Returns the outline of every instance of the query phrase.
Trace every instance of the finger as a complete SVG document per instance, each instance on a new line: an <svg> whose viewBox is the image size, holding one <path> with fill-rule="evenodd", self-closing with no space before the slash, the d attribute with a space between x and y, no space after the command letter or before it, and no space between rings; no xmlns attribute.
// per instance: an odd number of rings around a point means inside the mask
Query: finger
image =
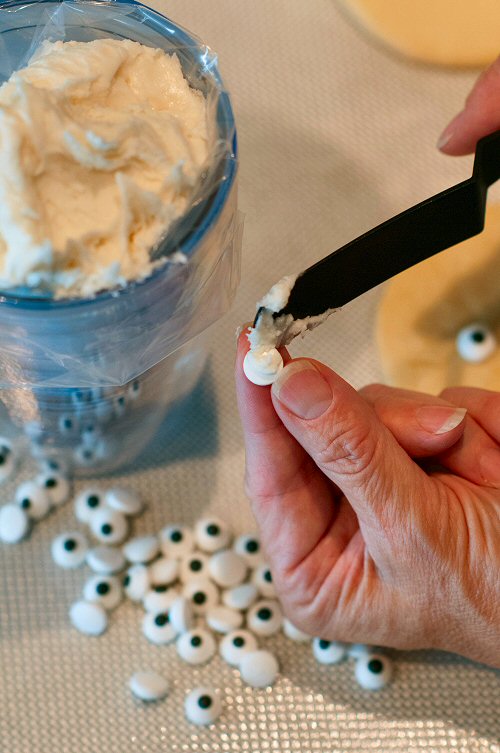
<svg viewBox="0 0 500 753"><path fill-rule="evenodd" d="M477 142L480 138L500 129L500 109L498 105L500 97L500 57L487 70L482 73L469 95L464 108L450 123L443 132L438 142L438 147L445 153L451 155L464 155L474 151Z"/></svg>
<svg viewBox="0 0 500 753"><path fill-rule="evenodd" d="M288 363L272 387L272 394L274 405L284 424L319 467L343 492L357 513L362 529L376 529L379 535L383 534L386 524L392 528L408 519L410 510L417 501L430 490L428 477L409 457L378 418L374 410L353 388L334 372L319 362L299 359Z"/></svg>
<svg viewBox="0 0 500 753"><path fill-rule="evenodd" d="M379 383L363 387L359 392L374 409L379 419L391 432L403 449L411 456L417 458L434 456L452 447L462 436L465 425L464 418L467 410L459 404L422 393L388 387Z"/></svg>
<svg viewBox="0 0 500 753"><path fill-rule="evenodd" d="M465 407L474 419L491 437L496 443L500 444L500 392L491 391L483 389L470 387L454 387L443 390L440 397L444 400L455 405L459 405Z"/></svg>

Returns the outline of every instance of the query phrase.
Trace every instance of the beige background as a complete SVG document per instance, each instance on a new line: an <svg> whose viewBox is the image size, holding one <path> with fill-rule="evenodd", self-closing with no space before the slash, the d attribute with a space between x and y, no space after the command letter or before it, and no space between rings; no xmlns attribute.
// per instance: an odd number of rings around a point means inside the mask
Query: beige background
<svg viewBox="0 0 500 753"><path fill-rule="evenodd" d="M212 360L196 392L175 411L153 446L122 479L142 492L149 506L135 531L153 531L169 521L191 522L206 510L223 513L240 532L252 525L242 486L244 456L231 375L236 325L253 317L255 301L283 274L297 271L386 218L468 175L471 159L452 160L439 154L434 146L441 129L459 108L475 76L418 66L392 55L360 34L330 0L173 0L151 4L199 35L219 53L221 68L234 99L241 147L241 208L246 217L242 284L234 309L213 330L214 348ZM187 751L279 751L321 752L402 751L498 753L498 673L451 656L421 652L397 655L394 684L382 694L369 694L356 688L351 663L328 669L312 662L310 648L280 638L271 640L283 667L275 688L255 693L241 684L237 674L217 659L198 671L180 664L173 650L149 646L139 633L140 613L127 603L113 616L109 632L101 639L87 639L68 628L67 608L80 592L85 573L56 571L47 552L53 535L75 525L69 505L38 527L29 542L15 548L0 547L0 751L7 753L147 753ZM381 377L372 334L378 291L352 304L291 350L325 360L358 386ZM215 728L199 730L184 723L181 706L185 691L202 681L215 684L225 695L225 711ZM126 692L127 679L135 669L153 664L172 678L172 696L159 706L139 706ZM7 501L13 486L1 490L1 501Z"/></svg>

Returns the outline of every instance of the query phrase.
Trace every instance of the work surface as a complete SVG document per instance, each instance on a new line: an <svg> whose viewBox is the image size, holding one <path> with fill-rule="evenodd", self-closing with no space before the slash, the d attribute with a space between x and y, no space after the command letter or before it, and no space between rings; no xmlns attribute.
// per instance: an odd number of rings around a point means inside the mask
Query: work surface
<svg viewBox="0 0 500 753"><path fill-rule="evenodd" d="M216 51L236 109L241 153L240 205L246 219L241 288L234 308L212 332L214 345L212 359L197 390L171 416L160 436L133 468L114 478L140 491L149 505L134 531L151 532L170 521L191 523L206 511L221 514L240 532L254 528L243 488L244 455L232 381L235 326L253 316L255 301L282 275L295 272L388 217L469 175L471 159L452 160L439 154L434 145L443 126L460 107L475 75L416 66L389 53L365 37L340 13L334 1L244 0L159 0L151 4L200 36ZM7 753L116 753L194 751L267 751L340 752L426 750L498 753L499 680L496 672L450 655L422 652L395 655L395 682L386 690L373 695L356 687L351 663L329 668L315 664L309 647L281 638L269 641L281 661L282 673L274 689L253 692L218 657L201 670L181 664L173 649L150 646L140 633L141 612L127 602L112 616L110 630L100 639L85 638L69 627L67 609L80 592L85 573L59 571L50 560L49 547L54 535L75 526L70 505L40 524L30 540L17 547L0 547L0 752ZM378 290L347 307L314 333L291 347L294 355L311 355L330 364L357 387L381 378L372 337ZM191 728L183 719L182 706L185 691L205 682L220 688L226 697L224 711L216 726L206 729ZM172 695L159 705L142 706L131 698L126 685L133 671L151 665L171 678Z"/></svg>

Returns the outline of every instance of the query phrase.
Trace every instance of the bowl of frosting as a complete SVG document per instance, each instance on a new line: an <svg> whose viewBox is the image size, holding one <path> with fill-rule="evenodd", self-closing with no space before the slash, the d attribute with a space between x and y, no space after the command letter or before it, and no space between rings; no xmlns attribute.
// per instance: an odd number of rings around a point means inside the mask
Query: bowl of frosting
<svg viewBox="0 0 500 753"><path fill-rule="evenodd" d="M153 436L169 407L191 390L203 370L207 355L204 331L228 310L238 286L241 224L237 209L237 146L233 112L214 53L193 36L163 16L133 0L95 3L91 0L20 2L11 0L0 7L0 397L12 421L28 436L34 454L44 457L61 453L77 474L107 472L131 460Z"/></svg>

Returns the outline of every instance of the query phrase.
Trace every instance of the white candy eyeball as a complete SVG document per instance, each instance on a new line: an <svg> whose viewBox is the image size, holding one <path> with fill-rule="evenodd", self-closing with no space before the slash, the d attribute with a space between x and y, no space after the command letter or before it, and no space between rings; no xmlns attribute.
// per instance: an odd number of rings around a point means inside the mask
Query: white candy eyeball
<svg viewBox="0 0 500 753"><path fill-rule="evenodd" d="M36 480L39 485L47 491L50 499L51 505L57 507L62 505L68 501L71 491L71 486L68 478L60 474L53 472L47 472L39 475Z"/></svg>
<svg viewBox="0 0 500 753"><path fill-rule="evenodd" d="M144 564L150 562L159 554L160 548L158 538L152 535L147 536L136 537L129 540L122 548L125 558L132 564ZM123 513L114 513L121 516Z"/></svg>
<svg viewBox="0 0 500 753"><path fill-rule="evenodd" d="M226 549L217 552L211 556L208 565L209 575L219 586L228 588L240 585L245 579L247 572L247 565L244 559L234 551Z"/></svg>
<svg viewBox="0 0 500 753"><path fill-rule="evenodd" d="M179 560L162 557L161 558L152 563L149 568L150 574L150 580L153 585L164 584L170 585L177 580L179 573Z"/></svg>
<svg viewBox="0 0 500 753"><path fill-rule="evenodd" d="M275 634L281 629L283 618L281 607L277 601L271 600L261 600L252 606L249 611L247 617L247 624L249 629L257 635L264 636L269 636Z"/></svg>
<svg viewBox="0 0 500 753"><path fill-rule="evenodd" d="M339 642L334 642L318 638L313 638L313 654L317 661L322 664L335 664L340 662L347 656L347 648L346 644Z"/></svg>
<svg viewBox="0 0 500 753"><path fill-rule="evenodd" d="M252 581L259 591L262 596L266 598L275 598L276 594L276 590L273 581L271 571L268 564L262 564L256 568L252 574Z"/></svg>
<svg viewBox="0 0 500 753"><path fill-rule="evenodd" d="M257 588L253 583L245 583L235 587L224 591L222 597L223 604L228 607L239 610L246 610L256 601L259 595Z"/></svg>
<svg viewBox="0 0 500 753"><path fill-rule="evenodd" d="M4 437L0 437L0 483L4 482L11 476L15 469L16 459L11 442Z"/></svg>
<svg viewBox="0 0 500 753"><path fill-rule="evenodd" d="M230 544L231 536L230 532L224 521L214 517L212 518L205 518L198 521L195 527L195 539L198 546L204 552L212 553L225 548Z"/></svg>
<svg viewBox="0 0 500 753"><path fill-rule="evenodd" d="M114 609L121 603L123 596L122 588L118 579L112 576L94 575L86 581L83 591L83 596L86 601L94 603L99 603L105 610L110 611Z"/></svg>
<svg viewBox="0 0 500 753"><path fill-rule="evenodd" d="M377 653L372 645L356 643L347 645L347 654L349 658L357 659L370 654Z"/></svg>
<svg viewBox="0 0 500 753"><path fill-rule="evenodd" d="M105 507L92 512L89 521L90 529L97 540L106 544L119 544L123 542L128 535L129 529L127 518L118 512Z"/></svg>
<svg viewBox="0 0 500 753"><path fill-rule="evenodd" d="M174 558L181 558L190 554L194 548L194 536L192 531L188 527L177 525L174 525L163 528L160 532L160 545L164 556Z"/></svg>
<svg viewBox="0 0 500 753"><path fill-rule="evenodd" d="M208 556L200 552L193 552L181 559L180 563L179 574L180 579L183 583L187 583L190 580L208 576L208 564L209 560Z"/></svg>
<svg viewBox="0 0 500 753"><path fill-rule="evenodd" d="M51 548L52 557L55 563L59 566L66 569L71 569L79 567L85 562L88 546L86 538L80 532L74 531L61 534L52 541Z"/></svg>
<svg viewBox="0 0 500 753"><path fill-rule="evenodd" d="M75 406L80 408L89 406L93 399L93 395L91 389L75 389L71 394L71 398L72 402Z"/></svg>
<svg viewBox="0 0 500 753"><path fill-rule="evenodd" d="M244 559L248 567L255 568L264 562L264 557L260 540L258 536L254 534L245 534L238 537L233 544L234 551Z"/></svg>
<svg viewBox="0 0 500 753"><path fill-rule="evenodd" d="M298 628L285 617L283 620L283 631L286 636L290 639L297 642L307 642L312 640L312 636L302 631Z"/></svg>
<svg viewBox="0 0 500 753"><path fill-rule="evenodd" d="M115 487L108 490L105 495L105 500L108 506L113 509L118 511L127 516L135 516L140 514L143 510L143 504L139 496L135 491L121 487Z"/></svg>
<svg viewBox="0 0 500 753"><path fill-rule="evenodd" d="M31 481L27 481L22 484L16 489L15 496L16 503L25 511L29 518L35 521L41 520L49 513L51 505L49 496L46 490L40 486L37 482Z"/></svg>
<svg viewBox="0 0 500 753"><path fill-rule="evenodd" d="M98 636L105 632L108 625L108 620L106 612L102 606L97 603L90 603L82 600L76 602L71 606L69 614L71 622L76 629L80 632L87 635Z"/></svg>
<svg viewBox="0 0 500 753"><path fill-rule="evenodd" d="M102 438L102 432L97 422L89 421L84 422L80 429L80 438L83 446L90 447L94 447Z"/></svg>
<svg viewBox="0 0 500 753"><path fill-rule="evenodd" d="M465 361L473 363L481 363L493 355L497 348L497 341L495 336L491 330L486 326L480 323L474 323L460 330L456 340L456 346L458 353Z"/></svg>
<svg viewBox="0 0 500 753"><path fill-rule="evenodd" d="M150 578L148 568L144 565L135 565L129 568L123 578L122 585L124 589L126 596L133 601L142 601L150 589Z"/></svg>
<svg viewBox="0 0 500 753"><path fill-rule="evenodd" d="M174 641L177 636L177 634L170 622L168 611L158 613L148 612L144 617L142 625L143 633L149 641L157 645L165 645Z"/></svg>
<svg viewBox="0 0 500 753"><path fill-rule="evenodd" d="M134 696L143 701L148 702L157 701L167 697L169 690L169 683L164 677L153 671L138 671L129 679L129 687Z"/></svg>
<svg viewBox="0 0 500 753"><path fill-rule="evenodd" d="M192 629L194 625L194 616L191 604L185 597L179 595L171 604L169 610L170 621L176 632L180 635Z"/></svg>
<svg viewBox="0 0 500 753"><path fill-rule="evenodd" d="M140 380L136 379L128 385L127 390L127 396L132 400L136 400L140 395L142 391L142 386Z"/></svg>
<svg viewBox="0 0 500 753"><path fill-rule="evenodd" d="M99 459L96 447L85 444L80 444L74 450L73 455L73 459L77 466L89 468L94 467L99 461Z"/></svg>
<svg viewBox="0 0 500 753"><path fill-rule="evenodd" d="M179 596L179 592L175 587L164 584L154 586L148 590L143 599L143 606L146 611L156 613L169 611L172 604Z"/></svg>
<svg viewBox="0 0 500 753"><path fill-rule="evenodd" d="M124 556L120 549L103 545L91 549L87 552L86 559L87 564L95 573L103 575L111 575L121 572L126 566L126 561Z"/></svg>
<svg viewBox="0 0 500 753"><path fill-rule="evenodd" d="M262 650L245 652L241 657L239 667L243 681L252 687L261 688L273 685L277 677L279 670L278 662L275 656L268 651Z"/></svg>
<svg viewBox="0 0 500 753"><path fill-rule="evenodd" d="M127 411L127 399L126 395L122 394L114 397L112 402L114 415L118 418L123 416Z"/></svg>
<svg viewBox="0 0 500 753"><path fill-rule="evenodd" d="M86 524L88 523L93 512L105 506L104 498L104 494L102 490L96 487L92 487L85 489L77 495L74 505L75 515L78 521Z"/></svg>
<svg viewBox="0 0 500 753"><path fill-rule="evenodd" d="M187 696L185 700L185 714L188 721L196 725L208 725L214 723L220 715L222 710L221 702L214 689L207 687L199 687L191 691Z"/></svg>
<svg viewBox="0 0 500 753"><path fill-rule="evenodd" d="M0 508L0 540L4 543L14 544L19 542L27 536L30 526L30 521L25 511L15 504L7 504Z"/></svg>
<svg viewBox="0 0 500 753"><path fill-rule="evenodd" d="M78 433L79 425L78 419L75 415L71 414L60 414L58 421L58 425L59 431L63 436L70 437L75 435Z"/></svg>
<svg viewBox="0 0 500 753"><path fill-rule="evenodd" d="M68 477L70 469L68 461L59 454L57 455L52 455L39 460L40 469L41 473L55 473L61 476Z"/></svg>
<svg viewBox="0 0 500 753"><path fill-rule="evenodd" d="M392 675L392 665L389 659L385 656L374 654L368 654L361 657L356 661L355 668L355 677L359 685L363 688L369 690L378 690L383 688L390 682Z"/></svg>
<svg viewBox="0 0 500 753"><path fill-rule="evenodd" d="M248 380L254 384L261 386L268 386L275 382L283 368L284 364L281 354L276 348L257 348L254 350L249 350L244 359L243 366L243 370Z"/></svg>
<svg viewBox="0 0 500 753"><path fill-rule="evenodd" d="M191 603L195 615L203 615L211 608L217 604L219 600L219 595L217 587L207 578L201 578L188 581L183 590L183 594Z"/></svg>
<svg viewBox="0 0 500 753"><path fill-rule="evenodd" d="M225 634L235 630L241 627L243 623L243 615L239 611L223 606L216 606L207 611L205 616L207 624L214 632Z"/></svg>
<svg viewBox="0 0 500 753"><path fill-rule="evenodd" d="M190 665L199 665L208 662L214 655L216 651L216 643L211 633L206 630L200 628L183 633L178 639L176 644L178 656Z"/></svg>
<svg viewBox="0 0 500 753"><path fill-rule="evenodd" d="M235 630L224 636L219 646L219 652L224 661L231 666L239 667L242 658L245 653L256 651L258 648L257 640L253 634L246 630Z"/></svg>

